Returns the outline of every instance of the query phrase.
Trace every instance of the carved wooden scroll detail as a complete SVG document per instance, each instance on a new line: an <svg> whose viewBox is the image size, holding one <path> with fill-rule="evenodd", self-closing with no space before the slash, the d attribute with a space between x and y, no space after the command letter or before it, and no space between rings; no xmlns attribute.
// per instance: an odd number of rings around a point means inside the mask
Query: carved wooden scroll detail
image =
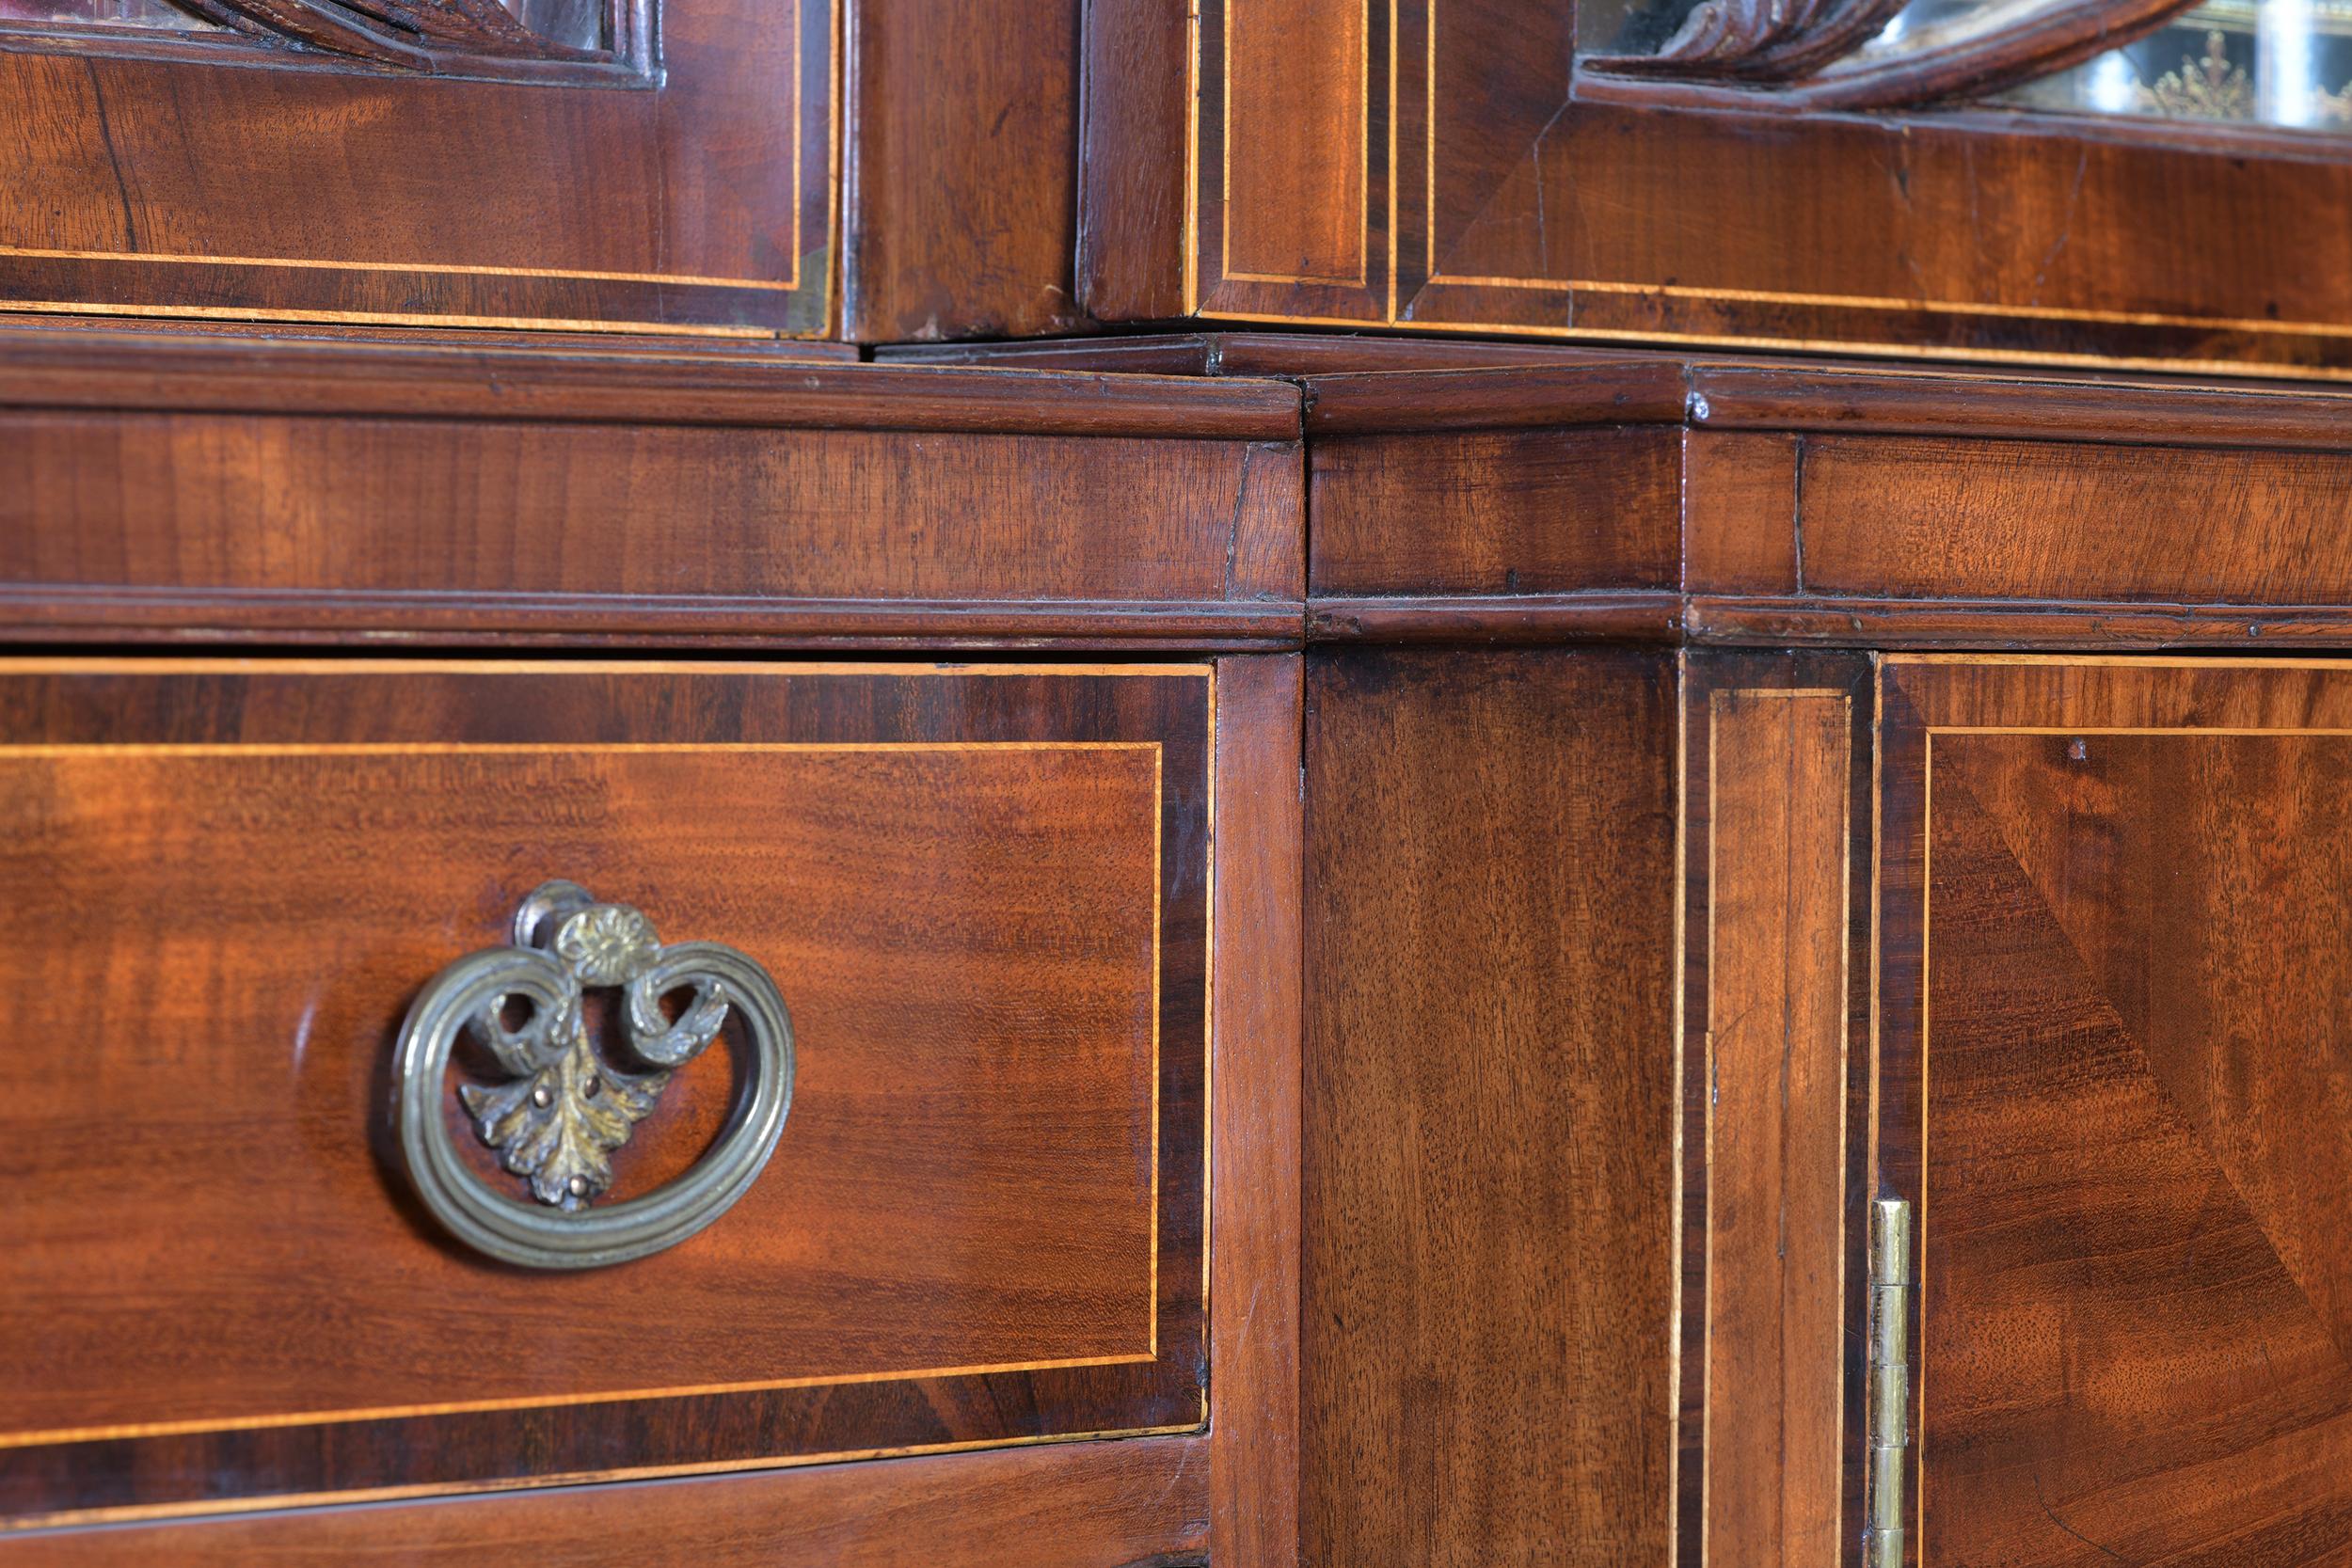
<svg viewBox="0 0 2352 1568"><path fill-rule="evenodd" d="M1582 63L1597 97L1676 99L1722 103L1730 98L1806 109L1888 109L1982 97L2064 70L2140 38L2192 8L2194 0L2012 0L1980 8L1947 27L1915 33L1899 48L1866 49L1901 8L1904 0L1706 0L1655 55L1587 57ZM1620 78L1624 90L1609 90L1610 77Z"/></svg>
<svg viewBox="0 0 2352 1568"><path fill-rule="evenodd" d="M503 62L521 67L612 65L625 52L615 48L587 47L546 36L497 0L149 0L145 6L123 7L113 16L43 15L44 7L33 6L30 17L0 6L0 16L60 29L61 35L78 35L93 23L111 24L120 38L124 27L171 29L175 14L207 24L252 42L322 54L389 69L431 73L480 73L479 67Z"/></svg>
<svg viewBox="0 0 2352 1568"><path fill-rule="evenodd" d="M1902 7L1903 0L1705 0L1655 55L1604 58L1587 62L1595 68L1626 73L1764 83L1787 83L1800 79L1855 50L1877 35Z"/></svg>
<svg viewBox="0 0 2352 1568"><path fill-rule="evenodd" d="M601 54L553 42L532 31L495 0L374 0L363 8L325 0L174 0L182 8L203 19L238 31L397 68L431 71L442 55L591 60Z"/></svg>

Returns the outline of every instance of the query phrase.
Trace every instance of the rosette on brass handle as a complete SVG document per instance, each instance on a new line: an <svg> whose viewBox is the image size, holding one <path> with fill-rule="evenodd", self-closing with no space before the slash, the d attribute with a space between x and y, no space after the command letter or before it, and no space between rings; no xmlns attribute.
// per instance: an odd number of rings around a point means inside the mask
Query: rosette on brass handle
<svg viewBox="0 0 2352 1568"><path fill-rule="evenodd" d="M627 905L598 903L576 883L550 880L524 899L514 919L515 944L478 952L449 964L419 995L403 1026L394 1059L394 1114L400 1155L425 1207L460 1241L503 1261L545 1269L578 1269L631 1260L673 1245L708 1225L747 1192L775 1148L790 1106L795 1057L788 1009L760 964L734 947L706 941L661 946L647 917ZM731 1010L739 1017L750 1045L745 1085L716 1144L690 1171L652 1192L602 1209L590 1205L612 1181L609 1156L653 1108L673 1069L691 1060L715 1040ZM458 1037L469 1034L508 1076L505 1083L459 1088L482 1141L500 1151L506 1169L527 1179L532 1202L494 1191L474 1176L454 1145L442 1113L443 1083ZM588 990L618 989L618 1024L633 1061L619 1066L596 1045L584 1007ZM673 1021L662 1007L665 995L691 993ZM529 1015L510 1024L508 1013L519 1002Z"/></svg>

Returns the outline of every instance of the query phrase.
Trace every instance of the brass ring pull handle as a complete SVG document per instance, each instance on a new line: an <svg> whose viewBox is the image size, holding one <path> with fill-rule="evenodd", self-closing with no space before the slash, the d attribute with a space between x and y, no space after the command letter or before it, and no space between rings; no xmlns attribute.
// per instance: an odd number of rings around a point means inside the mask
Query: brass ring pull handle
<svg viewBox="0 0 2352 1568"><path fill-rule="evenodd" d="M730 945L701 942L661 946L647 917L627 905L600 904L575 883L550 880L525 899L516 913L514 945L477 952L450 964L422 990L405 1021L394 1057L394 1114L399 1151L422 1203L454 1236L481 1252L515 1264L546 1269L579 1269L627 1261L672 1246L711 1223L747 1191L773 1152L790 1107L795 1058L788 1009L762 966ZM672 1069L695 1057L716 1038L731 1008L739 1016L751 1046L745 1085L716 1145L690 1171L652 1192L600 1210L588 1207L612 1181L608 1156L653 1107ZM459 1035L470 1034L509 1077L502 1085L460 1086L460 1097L485 1144L500 1150L506 1169L528 1178L533 1203L491 1190L462 1161L443 1115L443 1083ZM625 1068L609 1061L593 1041L583 1006L589 988L619 989L618 1021L636 1062ZM674 1022L664 1013L664 996L691 993ZM529 1016L510 1025L507 1014L519 1002Z"/></svg>

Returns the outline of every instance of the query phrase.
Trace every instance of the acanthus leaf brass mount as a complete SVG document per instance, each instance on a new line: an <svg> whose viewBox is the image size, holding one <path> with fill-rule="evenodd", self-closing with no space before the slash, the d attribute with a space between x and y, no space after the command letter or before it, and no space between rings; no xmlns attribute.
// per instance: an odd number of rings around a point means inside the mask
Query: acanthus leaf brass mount
<svg viewBox="0 0 2352 1568"><path fill-rule="evenodd" d="M449 965L423 989L405 1022L394 1055L394 1112L399 1153L424 1205L456 1238L484 1254L531 1268L579 1269L630 1260L675 1244L710 1224L751 1187L774 1149L790 1108L795 1060L789 1012L767 970L737 948L711 942L660 945L646 916L627 905L600 903L576 883L557 880L540 886L516 910L512 945L478 951ZM742 1090L716 1144L690 1171L650 1193L596 1210L589 1206L612 1181L608 1156L652 1108L670 1074L715 1041L731 1011L739 1018L749 1046ZM507 1169L528 1178L534 1203L494 1191L475 1177L455 1148L443 1115L444 1080L459 1036L470 1035L509 1076L501 1085L464 1085L459 1093L484 1141L500 1150ZM585 1016L586 991L605 987L620 990L619 1022L637 1065L618 1067L595 1046ZM672 1020L662 998L683 992L691 997ZM511 1026L505 1015L519 1004L529 1014Z"/></svg>

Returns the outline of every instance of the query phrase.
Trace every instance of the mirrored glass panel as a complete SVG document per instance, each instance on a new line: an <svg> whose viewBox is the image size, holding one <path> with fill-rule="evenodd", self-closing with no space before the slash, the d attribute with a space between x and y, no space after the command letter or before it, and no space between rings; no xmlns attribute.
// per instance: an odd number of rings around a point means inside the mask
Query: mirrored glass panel
<svg viewBox="0 0 2352 1568"><path fill-rule="evenodd" d="M180 0L0 0L0 26L66 29L83 27L157 29L175 33L225 32L233 30L202 16L197 7ZM499 0L499 4L537 40L565 48L591 50L610 47L612 0ZM326 23L346 18L401 34L414 24L419 11L430 13L436 7L386 7L357 0L347 6L326 0L324 5L286 7L293 14L314 8ZM272 13L262 9L256 20L265 22Z"/></svg>
<svg viewBox="0 0 2352 1568"><path fill-rule="evenodd" d="M174 31L219 31L214 24L164 0L0 0L0 24L34 24L60 26L98 24L159 28Z"/></svg>
<svg viewBox="0 0 2352 1568"><path fill-rule="evenodd" d="M2338 131L2352 130L2352 0L1589 0L1580 9L1581 50L1587 68L1604 75L1702 85L1712 93L1777 95L1796 107L1869 109L1988 103L2015 108Z"/></svg>
<svg viewBox="0 0 2352 1568"><path fill-rule="evenodd" d="M2014 87L1995 100L2023 106L2119 115L2136 115L2352 131L2352 5L2340 0L2216 0L2189 10L2155 32L2076 68Z"/></svg>

